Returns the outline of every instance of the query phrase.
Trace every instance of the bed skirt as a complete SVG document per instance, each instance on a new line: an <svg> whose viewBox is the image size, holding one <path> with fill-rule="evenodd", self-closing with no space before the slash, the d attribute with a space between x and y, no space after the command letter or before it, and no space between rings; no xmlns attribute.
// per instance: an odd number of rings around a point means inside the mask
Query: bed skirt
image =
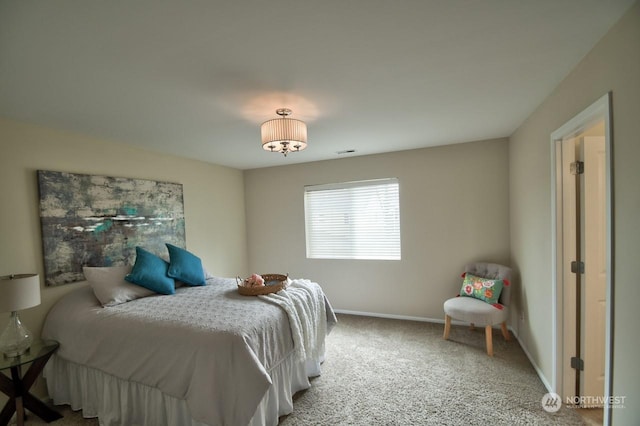
<svg viewBox="0 0 640 426"><path fill-rule="evenodd" d="M44 371L49 395L56 405L69 405L74 411L81 410L84 418L98 418L101 426L131 425L148 426L205 426L191 417L187 401L166 394L156 388L142 384L128 381L89 367L70 362L54 354L46 365ZM251 426L270 426L277 425L280 416L293 412L293 395L297 392L310 387L309 377L319 376L323 354L317 359L305 362L297 361L293 351L287 358L269 372L272 383L257 408L249 424Z"/></svg>

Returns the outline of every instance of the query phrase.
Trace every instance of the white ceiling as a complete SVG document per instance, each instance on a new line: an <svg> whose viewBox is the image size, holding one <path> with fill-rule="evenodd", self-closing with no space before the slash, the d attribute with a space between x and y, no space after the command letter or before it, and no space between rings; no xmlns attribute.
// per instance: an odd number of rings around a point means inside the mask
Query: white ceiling
<svg viewBox="0 0 640 426"><path fill-rule="evenodd" d="M509 136L635 1L631 0L257 0L214 1L194 0L32 1L0 0L0 116L111 139L173 154L243 169L339 158L337 151L355 149L361 155ZM261 150L259 123L276 116L275 108L290 107L294 117L308 123L309 148L286 157Z"/></svg>

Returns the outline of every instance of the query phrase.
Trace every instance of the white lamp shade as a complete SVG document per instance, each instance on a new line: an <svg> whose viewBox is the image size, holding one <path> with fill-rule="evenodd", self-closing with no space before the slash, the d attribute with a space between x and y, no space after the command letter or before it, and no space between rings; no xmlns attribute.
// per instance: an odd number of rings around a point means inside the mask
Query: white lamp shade
<svg viewBox="0 0 640 426"><path fill-rule="evenodd" d="M279 152L288 145L288 151L298 151L307 148L307 128L305 123L299 120L287 118L279 118L265 121L261 127L262 145L264 150Z"/></svg>
<svg viewBox="0 0 640 426"><path fill-rule="evenodd" d="M40 289L40 282L38 274L16 274L18 275L0 276L0 312L10 312L30 308L41 304Z"/></svg>

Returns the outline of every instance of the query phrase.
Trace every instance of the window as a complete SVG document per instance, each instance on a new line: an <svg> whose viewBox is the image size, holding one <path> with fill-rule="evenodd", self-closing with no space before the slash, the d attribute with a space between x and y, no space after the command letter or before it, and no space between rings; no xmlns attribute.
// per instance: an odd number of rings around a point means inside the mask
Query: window
<svg viewBox="0 0 640 426"><path fill-rule="evenodd" d="M399 187L397 178L311 186L305 187L305 220L307 257L319 259L374 259L399 260L401 256L399 208Z"/></svg>

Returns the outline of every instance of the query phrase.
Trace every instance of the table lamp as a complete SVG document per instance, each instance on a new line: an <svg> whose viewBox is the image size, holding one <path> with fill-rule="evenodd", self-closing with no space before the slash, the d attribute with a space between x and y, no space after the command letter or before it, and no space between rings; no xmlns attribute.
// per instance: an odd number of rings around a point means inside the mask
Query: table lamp
<svg viewBox="0 0 640 426"><path fill-rule="evenodd" d="M25 353L29 348L33 340L30 332L21 322L18 315L19 310L30 308L39 305L41 301L40 294L40 282L38 274L19 274L17 275L0 276L0 312L11 312L11 316L8 324L0 336L0 352L4 353L6 357L16 357Z"/></svg>

